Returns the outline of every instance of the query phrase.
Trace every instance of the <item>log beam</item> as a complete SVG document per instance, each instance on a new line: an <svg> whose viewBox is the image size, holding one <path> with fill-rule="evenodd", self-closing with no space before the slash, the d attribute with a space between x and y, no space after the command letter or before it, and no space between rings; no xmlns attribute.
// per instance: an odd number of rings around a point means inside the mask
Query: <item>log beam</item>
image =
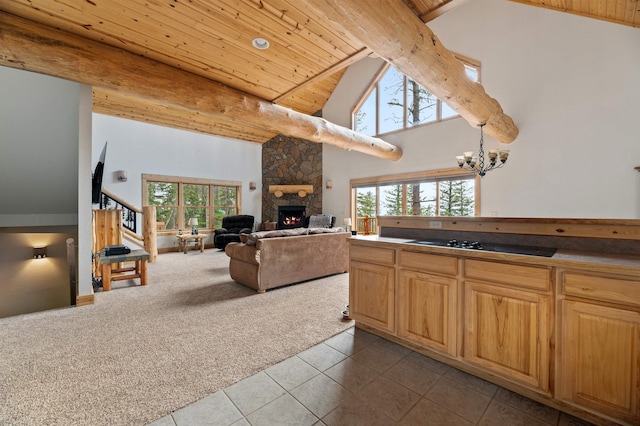
<svg viewBox="0 0 640 426"><path fill-rule="evenodd" d="M225 117L229 119L260 126L271 131L320 143L326 143L347 150L357 151L384 159L397 160L403 155L401 149L381 139L368 136L329 122L324 119L303 114L229 87L222 84L120 49L76 36L5 13L0 11L0 65L54 76L104 89L110 90L215 117Z"/></svg>
<svg viewBox="0 0 640 426"><path fill-rule="evenodd" d="M337 28L341 28L388 62L405 75L409 76L450 106L475 128L479 123L485 123L484 132L502 143L510 143L518 136L518 130L512 119L504 113L499 103L488 95L481 84L468 78L463 65L450 51L445 48L437 37L404 2L384 0L310 0L306 3L315 10L319 16L323 16Z"/></svg>

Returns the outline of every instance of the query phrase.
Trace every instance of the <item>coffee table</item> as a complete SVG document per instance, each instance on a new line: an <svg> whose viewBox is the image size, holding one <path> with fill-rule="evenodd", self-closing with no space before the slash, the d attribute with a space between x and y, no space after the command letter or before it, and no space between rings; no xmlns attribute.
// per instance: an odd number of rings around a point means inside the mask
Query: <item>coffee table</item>
<svg viewBox="0 0 640 426"><path fill-rule="evenodd" d="M188 248L187 242L193 240L196 246L199 246L201 252L205 251L204 250L204 240L207 236L207 234L197 234L180 234L176 236L178 240L178 251L183 250L184 254L187 254Z"/></svg>

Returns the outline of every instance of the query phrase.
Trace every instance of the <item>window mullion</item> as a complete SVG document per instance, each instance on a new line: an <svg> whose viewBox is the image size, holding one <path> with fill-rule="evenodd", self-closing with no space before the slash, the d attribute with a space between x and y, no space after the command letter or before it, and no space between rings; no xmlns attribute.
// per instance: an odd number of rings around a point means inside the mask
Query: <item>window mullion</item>
<svg viewBox="0 0 640 426"><path fill-rule="evenodd" d="M184 183L182 182L178 182L178 228L181 229L185 229L184 216Z"/></svg>

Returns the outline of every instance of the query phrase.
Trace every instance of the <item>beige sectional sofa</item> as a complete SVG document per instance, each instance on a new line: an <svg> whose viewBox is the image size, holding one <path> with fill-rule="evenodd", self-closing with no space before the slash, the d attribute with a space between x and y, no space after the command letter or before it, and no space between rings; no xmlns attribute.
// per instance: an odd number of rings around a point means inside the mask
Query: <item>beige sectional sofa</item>
<svg viewBox="0 0 640 426"><path fill-rule="evenodd" d="M261 293L268 289L348 271L349 260L347 239L352 235L341 228L298 228L289 230L255 232L244 237L245 243L229 243L224 250L230 258L229 271L232 279Z"/></svg>

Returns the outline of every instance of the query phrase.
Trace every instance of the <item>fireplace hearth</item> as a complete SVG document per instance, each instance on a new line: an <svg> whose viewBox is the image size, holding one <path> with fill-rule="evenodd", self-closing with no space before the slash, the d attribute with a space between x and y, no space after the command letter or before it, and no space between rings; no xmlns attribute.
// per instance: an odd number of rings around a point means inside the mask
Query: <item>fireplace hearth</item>
<svg viewBox="0 0 640 426"><path fill-rule="evenodd" d="M278 216L277 229L289 229L302 227L304 226L306 207L304 206L278 206Z"/></svg>

